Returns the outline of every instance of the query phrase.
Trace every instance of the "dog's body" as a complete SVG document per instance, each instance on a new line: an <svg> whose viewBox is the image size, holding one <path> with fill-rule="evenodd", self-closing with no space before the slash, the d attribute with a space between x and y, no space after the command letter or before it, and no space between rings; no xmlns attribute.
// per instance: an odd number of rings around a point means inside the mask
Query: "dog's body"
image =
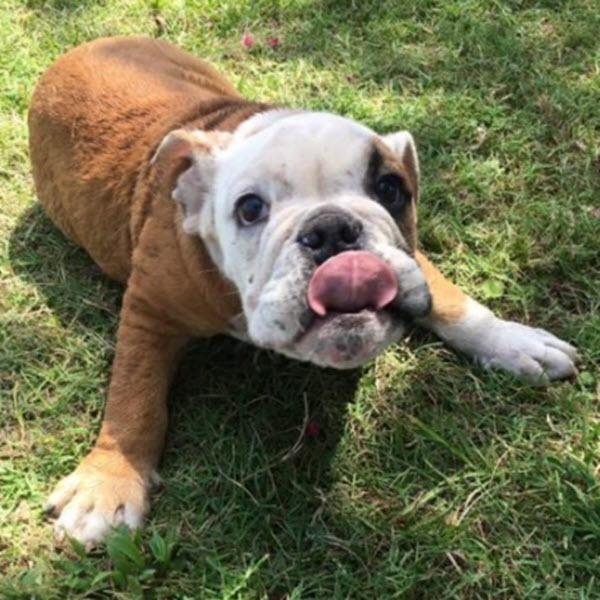
<svg viewBox="0 0 600 600"><path fill-rule="evenodd" d="M37 193L49 215L68 237L85 248L105 273L126 284L106 415L96 446L75 472L61 482L49 500L51 510L60 515L56 526L89 545L99 542L112 524L139 525L148 508L148 493L160 455L167 421L166 394L179 354L189 337L228 333L297 358L341 368L362 364L401 336L409 316L488 366L498 366L529 377L561 378L574 373L575 350L549 333L499 319L448 282L416 249L416 203L418 196L418 162L412 138L405 132L382 137L354 122L327 114L283 110L246 100L211 67L164 42L151 39L116 37L85 44L63 56L45 74L35 91L30 110L30 148Z"/></svg>

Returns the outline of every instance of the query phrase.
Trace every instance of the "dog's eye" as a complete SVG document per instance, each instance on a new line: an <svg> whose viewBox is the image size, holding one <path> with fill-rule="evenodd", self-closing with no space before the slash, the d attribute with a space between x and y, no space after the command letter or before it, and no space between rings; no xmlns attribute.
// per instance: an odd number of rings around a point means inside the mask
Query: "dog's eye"
<svg viewBox="0 0 600 600"><path fill-rule="evenodd" d="M405 188L403 180L398 176L394 174L385 174L377 179L374 190L377 197L382 204L388 208L397 210L405 206L410 200L410 194Z"/></svg>
<svg viewBox="0 0 600 600"><path fill-rule="evenodd" d="M246 194L238 199L236 206L236 215L241 225L251 225L264 220L268 217L269 211L269 206L261 197L255 194Z"/></svg>

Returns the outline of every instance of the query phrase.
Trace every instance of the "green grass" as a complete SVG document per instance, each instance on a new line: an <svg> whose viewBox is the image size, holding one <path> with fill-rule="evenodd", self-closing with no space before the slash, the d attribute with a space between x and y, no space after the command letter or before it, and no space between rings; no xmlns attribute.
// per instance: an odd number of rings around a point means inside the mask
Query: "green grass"
<svg viewBox="0 0 600 600"><path fill-rule="evenodd" d="M4 0L0 19L0 597L28 599L100 598L315 599L592 599L600 597L600 45L599 0L430 0L146 1ZM413 132L420 148L424 185L420 210L420 240L447 274L502 314L547 328L578 346L584 359L577 380L541 389L475 367L428 335L419 332L360 372L338 373L304 365L224 339L200 341L188 352L172 394L170 431L162 468L166 486L155 496L148 528L139 536L118 532L103 553L57 550L40 510L46 495L89 449L99 428L113 350L121 290L57 232L36 205L27 158L26 109L35 80L62 51L95 37L119 33L143 33L168 39L218 65L249 97L344 114L383 132L405 127ZM317 437L301 435L307 418L321 424ZM243 49L240 39L247 30L257 39L250 52ZM278 36L280 48L269 48L267 38Z"/></svg>

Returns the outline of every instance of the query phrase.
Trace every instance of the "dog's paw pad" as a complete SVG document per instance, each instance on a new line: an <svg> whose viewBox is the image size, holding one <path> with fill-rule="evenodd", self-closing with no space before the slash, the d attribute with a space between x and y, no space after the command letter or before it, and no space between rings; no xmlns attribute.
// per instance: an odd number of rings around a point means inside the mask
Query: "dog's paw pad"
<svg viewBox="0 0 600 600"><path fill-rule="evenodd" d="M574 376L577 372L576 365L578 358L577 352L574 347L542 329L532 328L512 321L503 321L498 319L490 329L485 352L480 360L485 368L502 368L535 382L544 383L550 380L562 379Z"/></svg>
<svg viewBox="0 0 600 600"><path fill-rule="evenodd" d="M140 527L148 510L148 494L150 483L133 471L116 474L93 467L88 467L84 461L77 470L60 482L49 498L45 510L47 516L55 516L54 529L56 541L60 543L68 536L76 540L89 549L102 543L110 529L123 523L133 530Z"/></svg>

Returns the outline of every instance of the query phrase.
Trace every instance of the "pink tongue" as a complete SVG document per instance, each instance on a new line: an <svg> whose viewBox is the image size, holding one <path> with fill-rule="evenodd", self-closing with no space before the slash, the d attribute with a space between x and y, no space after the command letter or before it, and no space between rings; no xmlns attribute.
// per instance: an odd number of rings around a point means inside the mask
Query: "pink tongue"
<svg viewBox="0 0 600 600"><path fill-rule="evenodd" d="M320 316L325 316L327 311L346 312L358 312L365 308L380 310L394 299L398 291L398 285L395 275L386 263L371 253L364 251L347 251L336 255L324 262L313 274L308 287L308 302L311 309Z"/></svg>

